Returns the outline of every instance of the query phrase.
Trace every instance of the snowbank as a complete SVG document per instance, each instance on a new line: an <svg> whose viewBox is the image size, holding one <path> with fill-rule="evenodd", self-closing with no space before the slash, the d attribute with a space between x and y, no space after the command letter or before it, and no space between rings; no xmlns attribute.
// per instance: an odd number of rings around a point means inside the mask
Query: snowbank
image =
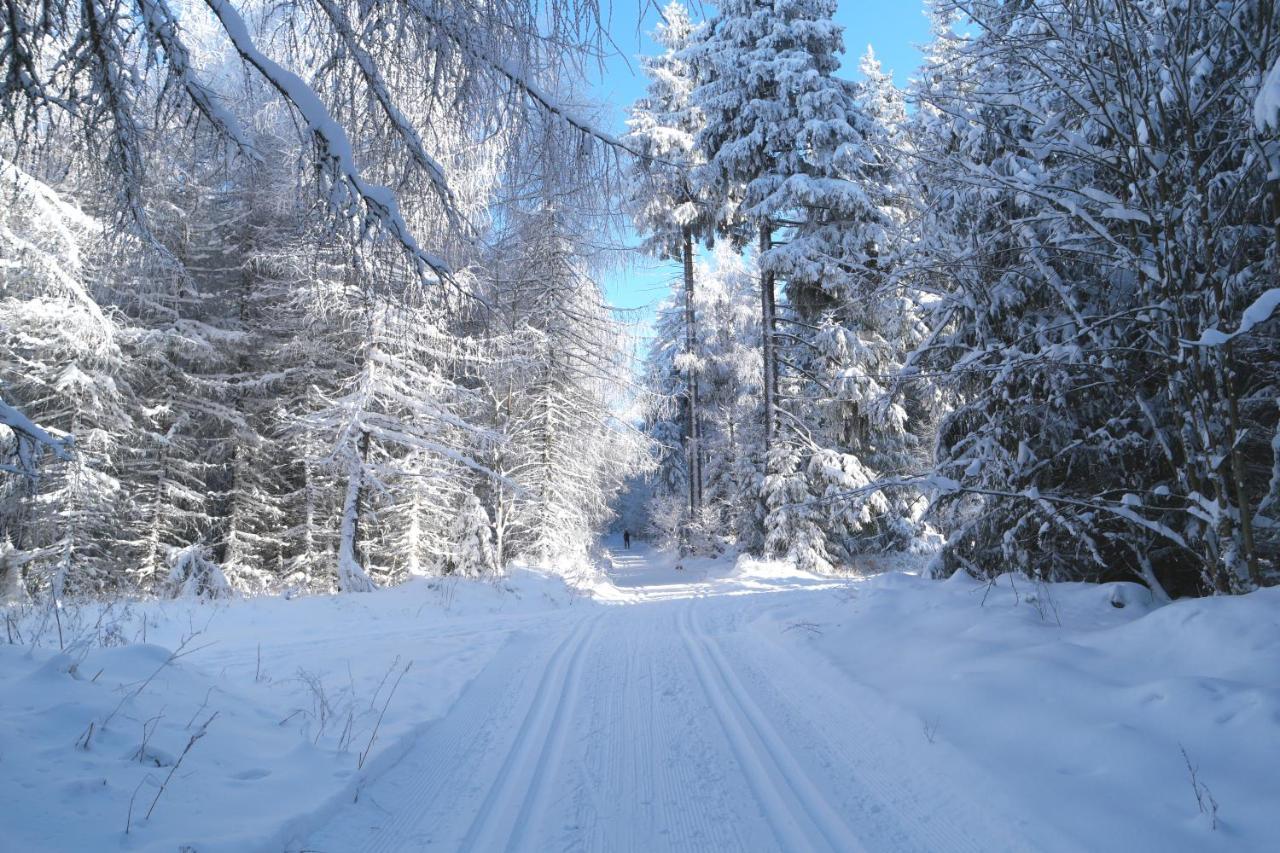
<svg viewBox="0 0 1280 853"><path fill-rule="evenodd" d="M1276 809L1276 759L1280 754L1280 589L1265 589L1246 596L1180 601L1157 608L1144 588L1130 584L1039 584L1007 575L991 586L960 574L945 583L894 573L852 584L840 593L761 611L752 630L760 659L797 660L806 645L828 661L830 683L844 685L862 703L887 702L906 742L924 753L926 762L973 763L990 781L989 796L1007 796L1030 825L1054 831L1074 848L1096 850L1274 850L1280 839L1280 809Z"/></svg>
<svg viewBox="0 0 1280 853"><path fill-rule="evenodd" d="M341 802L357 797L363 778L399 757L421 727L438 717L504 644L545 628L547 619L562 608L592 606L552 576L520 571L500 582L422 581L365 595L204 603L177 601L87 608L62 614L65 653L59 651L56 625L39 612L10 613L9 635L25 644L0 645L0 781L5 851L151 850L278 851Z"/></svg>

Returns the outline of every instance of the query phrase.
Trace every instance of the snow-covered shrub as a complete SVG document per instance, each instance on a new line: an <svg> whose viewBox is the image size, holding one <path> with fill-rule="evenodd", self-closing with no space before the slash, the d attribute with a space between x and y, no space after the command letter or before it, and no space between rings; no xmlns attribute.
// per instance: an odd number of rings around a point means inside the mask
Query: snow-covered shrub
<svg viewBox="0 0 1280 853"><path fill-rule="evenodd" d="M463 577L478 577L494 573L497 568L491 519L476 494L467 494L450 524L448 544L449 552L443 561L442 574L458 574Z"/></svg>
<svg viewBox="0 0 1280 853"><path fill-rule="evenodd" d="M14 547L7 537L0 537L0 607L22 604L28 600L28 596L23 579L21 567L24 561L23 556Z"/></svg>
<svg viewBox="0 0 1280 853"><path fill-rule="evenodd" d="M170 557L170 570L164 589L170 598L225 598L233 596L234 592L220 566L212 560L210 548L202 543L196 543L186 547L172 550Z"/></svg>

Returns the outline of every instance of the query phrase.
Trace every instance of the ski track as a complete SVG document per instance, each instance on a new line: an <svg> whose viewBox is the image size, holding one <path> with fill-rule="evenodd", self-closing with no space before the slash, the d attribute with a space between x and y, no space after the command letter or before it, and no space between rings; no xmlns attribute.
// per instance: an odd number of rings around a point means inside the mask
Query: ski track
<svg viewBox="0 0 1280 853"><path fill-rule="evenodd" d="M534 819L543 815L551 787L547 782L548 766L563 756L567 730L565 723L582 685L581 658L600 619L598 615L580 624L565 644L561 646L539 685L533 701L520 726L515 741L462 842L461 849L469 850L523 849L520 845Z"/></svg>
<svg viewBox="0 0 1280 853"><path fill-rule="evenodd" d="M787 850L863 850L862 846L804 773L750 698L743 695L740 686L717 658L693 623L693 609L700 601L694 598L690 606L681 609L680 632L694 661L699 681L732 745L732 751L738 765L746 775L758 802L765 810L780 847Z"/></svg>
<svg viewBox="0 0 1280 853"><path fill-rule="evenodd" d="M523 714L523 727L538 722L538 713L559 691L549 682L566 677L567 658L580 651L593 620L581 619L566 636L536 643L530 651L521 648L528 635L517 633L463 693L448 715L426 727L403 757L376 777L364 781L355 802L342 809L304 847L320 851L362 850L372 853L425 849L461 849L468 826L457 827L460 817L480 816L504 779L493 774L487 781L481 774L493 763L493 756L512 756L534 736L526 728L510 725Z"/></svg>
<svg viewBox="0 0 1280 853"><path fill-rule="evenodd" d="M737 651L719 638L730 635L703 627L696 610L690 609L693 628L732 691L740 698L744 717L760 726L775 749L796 757L786 778L813 779L813 789L830 793L846 825L854 825L865 849L904 851L960 851L972 853L995 850L1070 849L1039 828L1035 842L1008 826L1020 822L1012 805L992 817L989 809L976 809L964 791L985 790L983 806L991 807L998 787L986 779L975 779L965 788L937 779L937 769L917 756L925 739L904 744L885 721L903 718L903 712L837 674L824 669L800 668L766 643L751 643L749 653ZM937 743L926 748L941 753L947 748ZM850 691L857 693L859 702L850 701ZM836 849L856 849L843 843ZM800 747L788 751L786 743Z"/></svg>
<svg viewBox="0 0 1280 853"><path fill-rule="evenodd" d="M826 666L797 666L793 652L752 633L751 610L768 604L769 595L714 595L712 586L672 576L649 591L631 575L637 603L565 613L565 618L519 627L443 718L422 727L399 759L361 783L354 802L341 807L303 844L303 850L381 853L422 850L515 851L965 851L1056 849L1052 836L1029 843L1010 804L985 799L978 809L969 793L981 779L966 777L963 785L939 773L919 744L903 742L897 710ZM647 561L628 554L627 571L644 572Z"/></svg>

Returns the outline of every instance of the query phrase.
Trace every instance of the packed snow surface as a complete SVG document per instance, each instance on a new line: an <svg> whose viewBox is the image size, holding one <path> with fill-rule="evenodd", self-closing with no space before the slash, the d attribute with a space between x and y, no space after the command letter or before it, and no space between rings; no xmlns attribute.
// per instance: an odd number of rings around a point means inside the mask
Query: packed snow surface
<svg viewBox="0 0 1280 853"><path fill-rule="evenodd" d="M869 577L821 578L751 559L689 560L610 542L605 573L584 596L553 576L522 570L499 582L419 582L366 595L206 604L174 602L63 612L61 652L55 623L39 611L10 613L0 658L0 850L395 851L438 850L1272 850L1280 848L1276 758L1280 753L1280 590L1156 606L1141 586L926 580L883 559Z"/></svg>

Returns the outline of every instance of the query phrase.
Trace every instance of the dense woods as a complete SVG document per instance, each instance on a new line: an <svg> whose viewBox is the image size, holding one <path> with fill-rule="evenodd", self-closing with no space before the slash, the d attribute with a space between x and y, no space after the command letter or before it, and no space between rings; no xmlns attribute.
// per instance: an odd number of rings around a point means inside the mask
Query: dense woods
<svg viewBox="0 0 1280 853"><path fill-rule="evenodd" d="M831 0L761 3L728 1L697 27L679 5L667 7L663 55L648 62L649 94L633 112L632 134L661 161L642 166L640 225L659 252L689 252L672 238L679 231L751 251L757 317L727 339L719 335L726 283L743 275L738 258L725 258L673 291L648 368L658 394L647 418L668 470L652 521L666 539L694 549L731 541L820 570L846 562L852 553L942 543L934 571L989 576L1015 570L1042 579L1141 580L1159 596L1241 591L1277 581L1280 434L1277 430L1277 323L1273 320L1280 214L1274 93L1262 84L1280 52L1275 6L1265 2L936 2L932 6L934 38L908 92L898 92L868 50L857 83L835 77L842 40ZM700 460L735 460L739 474L730 484ZM724 421L723 399L733 399L734 420Z"/></svg>
<svg viewBox="0 0 1280 853"><path fill-rule="evenodd" d="M586 65L606 47L595 0L370 3L339 0L90 0L77 4L0 0L0 596L363 590L423 574L493 574L515 559L578 568L628 478L649 479L648 534L687 552L745 549L829 573L870 551L935 551L934 572L1143 582L1158 596L1242 592L1280 580L1280 321L1274 320L1280 242L1280 15L1268 0L935 0L926 61L902 92L868 49L855 82L838 76L846 36L832 20L836 0L723 0L705 22L673 2L655 36L664 50L642 62L650 84L619 140L604 133L580 93ZM649 251L679 270L639 376L641 424L620 417L635 382L628 333L605 302L599 280L625 215Z"/></svg>
<svg viewBox="0 0 1280 853"><path fill-rule="evenodd" d="M6 3L0 106L4 204L0 209L0 387L9 413L0 522L6 595L362 589L426 573L483 574L519 557L580 563L617 485L641 462L639 434L616 428L609 405L625 382L625 336L604 304L597 281L599 233L611 229L617 153L559 105L600 36L595 4L433 4L96 2L64 5ZM58 446L41 458L17 412Z"/></svg>

